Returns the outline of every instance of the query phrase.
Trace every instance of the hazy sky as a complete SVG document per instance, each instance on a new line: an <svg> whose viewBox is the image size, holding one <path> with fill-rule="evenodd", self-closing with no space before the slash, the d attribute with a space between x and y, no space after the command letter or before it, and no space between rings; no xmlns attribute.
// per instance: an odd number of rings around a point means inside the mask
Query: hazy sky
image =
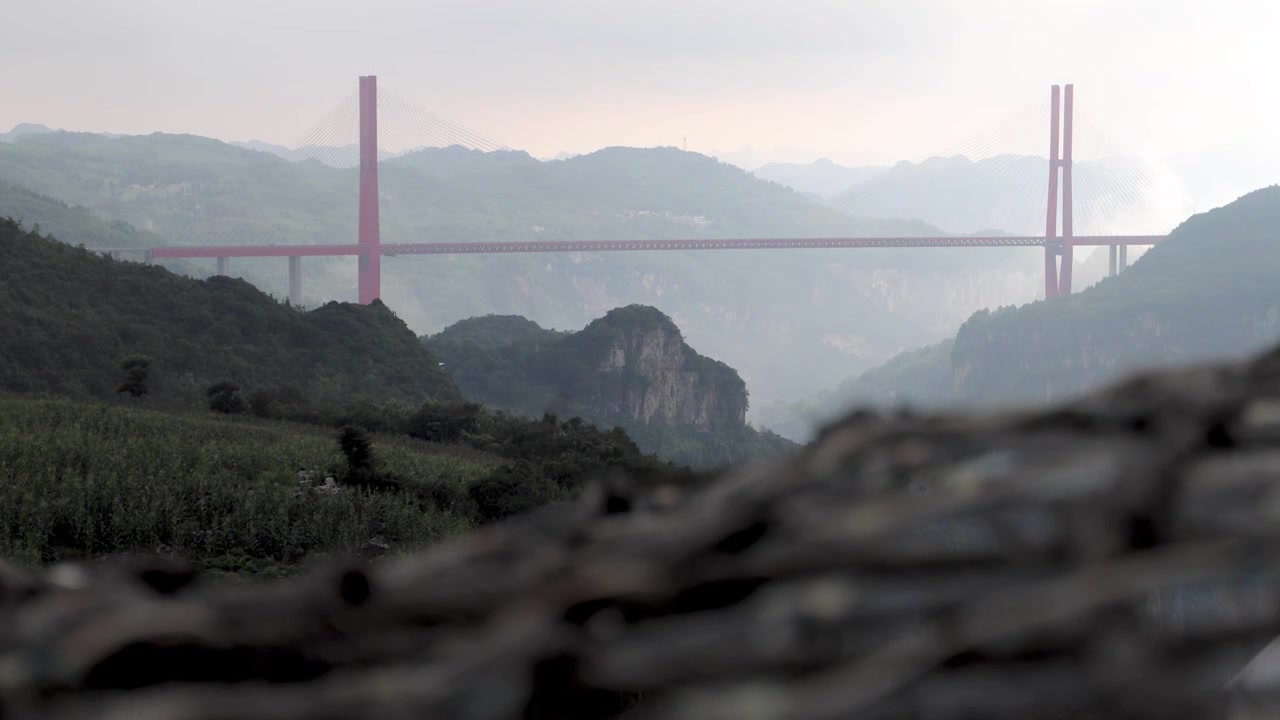
<svg viewBox="0 0 1280 720"><path fill-rule="evenodd" d="M689 149L712 153L753 147L756 161L831 156L845 161L907 159L951 145L1015 108L1044 99L1051 82L1075 82L1079 104L1126 142L1158 146L1170 153L1196 152L1224 143L1249 144L1262 153L1280 156L1280 137L1273 128L1280 106L1270 78L1279 63L1280 2L1273 0L284 0L5 0L0 21L0 130L26 120L69 129L137 133L155 130L290 143L354 88L358 74L378 74L383 86L508 146L546 157L560 151L584 152L608 145L679 145L687 136Z"/></svg>

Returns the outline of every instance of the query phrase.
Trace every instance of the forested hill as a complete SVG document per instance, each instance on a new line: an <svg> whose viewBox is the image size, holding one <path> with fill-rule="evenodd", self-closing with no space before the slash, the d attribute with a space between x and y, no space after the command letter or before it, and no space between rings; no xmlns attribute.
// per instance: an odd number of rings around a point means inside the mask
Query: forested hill
<svg viewBox="0 0 1280 720"><path fill-rule="evenodd" d="M770 433L758 433L744 423L748 400L745 385L735 370L690 348L671 319L652 307L631 306L615 309L578 332L554 332L517 316L489 316L464 320L425 340L468 397L492 407L536 418L548 412L563 418L578 417L605 427L622 426L643 450L683 463L704 466L773 455L792 446Z"/></svg>
<svg viewBox="0 0 1280 720"><path fill-rule="evenodd" d="M644 303L676 318L695 347L738 368L758 400L807 396L900 351L950 335L978 307L1029 300L1039 287L1035 253L1010 249L874 250L502 255L443 257L402 256L383 264L383 297L417 334L435 333L462 318L517 313L546 327L580 328L613 307ZM456 149L418 151L383 163L381 170L382 235L385 242L704 237L789 237L932 234L939 231L918 223L853 218L712 158L671 148L612 148L562 161L540 162L518 152L480 153ZM162 134L116 138L82 133L49 133L0 144L0 179L162 237L166 244L350 243L356 231L357 170L294 161L204 138ZM355 298L350 259L306 258L302 294L307 305ZM287 285L286 263L277 259L234 259L230 269L282 298ZM808 347L805 373L795 373L795 347ZM207 274L213 261L191 262ZM25 221L49 225L33 213Z"/></svg>
<svg viewBox="0 0 1280 720"><path fill-rule="evenodd" d="M1280 186L1251 193L1222 208L1194 216L1177 228L1166 241L1150 250L1126 272L1075 295L1020 307L978 313L959 330L951 355L952 372L959 398L968 402L1014 402L1056 400L1142 367L1192 363L1221 358L1238 358L1274 343L1280 335L1280 294L1276 293L1280 270Z"/></svg>
<svg viewBox="0 0 1280 720"><path fill-rule="evenodd" d="M410 330L380 302L368 307L333 302L308 313L279 303L244 281L218 277L200 280L179 276L161 268L116 261L25 230L13 220L0 219L0 327L5 335L0 347L0 390L49 393L85 397L113 397L125 376L119 365L125 358L142 355L151 359L148 386L154 402L179 405L204 404L207 387L227 380L248 389L278 389L290 386L317 401L396 400L416 404L426 400L459 401L460 392Z"/></svg>
<svg viewBox="0 0 1280 720"><path fill-rule="evenodd" d="M0 217L14 218L29 226L39 224L42 231L72 245L85 245L88 249L109 248L145 248L166 244L158 234L141 230L122 220L104 220L83 206L73 206L54 198L40 194L18 185L0 181Z"/></svg>
<svg viewBox="0 0 1280 720"><path fill-rule="evenodd" d="M1280 299L1275 282L1280 276L1280 187L1274 186L1251 193L1226 206L1189 218L1163 242L1144 254L1128 271L1071 296L975 314L951 341L906 354L843 385L810 412L819 417L832 417L855 404L970 405L1025 403L1059 400L1140 369L1246 356L1280 340Z"/></svg>

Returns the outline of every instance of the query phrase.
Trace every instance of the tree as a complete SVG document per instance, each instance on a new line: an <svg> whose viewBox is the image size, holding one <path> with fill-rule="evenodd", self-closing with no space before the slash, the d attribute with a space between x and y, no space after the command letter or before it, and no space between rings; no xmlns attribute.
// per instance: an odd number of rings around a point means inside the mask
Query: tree
<svg viewBox="0 0 1280 720"><path fill-rule="evenodd" d="M340 449L347 461L349 473L353 475L367 474L373 470L373 451L368 435L363 429L353 425L347 425L341 429L338 439Z"/></svg>
<svg viewBox="0 0 1280 720"><path fill-rule="evenodd" d="M245 410L245 403L239 394L240 388L237 384L227 381L223 381L209 387L206 391L210 409L216 412L231 414L240 413Z"/></svg>
<svg viewBox="0 0 1280 720"><path fill-rule="evenodd" d="M151 360L148 358L135 356L124 359L120 366L125 375L123 382L118 386L117 393L128 393L131 397L138 399L150 392L147 384Z"/></svg>

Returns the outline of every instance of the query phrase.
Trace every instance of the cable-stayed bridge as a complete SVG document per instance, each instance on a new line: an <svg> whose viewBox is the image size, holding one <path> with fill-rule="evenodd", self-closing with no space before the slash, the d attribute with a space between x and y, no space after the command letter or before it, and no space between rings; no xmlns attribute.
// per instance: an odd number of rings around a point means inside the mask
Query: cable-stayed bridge
<svg viewBox="0 0 1280 720"><path fill-rule="evenodd" d="M1047 162L1029 163L1030 156L999 152L1001 143L1010 141L1010 128L1024 128L1026 116L1043 113L1043 106L1024 111L1004 123L994 139L986 136L954 150L950 156L987 155L987 173L1012 179L1017 187L1044 194L1037 212L1043 219L1043 232L1017 235L991 233L898 237L792 237L562 240L382 243L378 166L389 158L415 148L441 146L444 172L473 171L477 162L497 163L510 149L495 144L461 126L424 111L392 93L380 97L375 76L360 77L359 90L338 105L290 150L295 160L311 160L338 167L359 167L357 242L350 244L252 244L242 235L203 245L158 247L147 251L147 259L216 258L219 275L228 273L229 258L284 257L289 261L289 299L296 304L302 301L302 257L353 256L358 259L357 281L359 302L366 304L381 296L381 262L383 257L439 254L736 250L765 249L1020 247L1043 247L1045 297L1071 294L1075 247L1109 246L1111 274L1126 267L1128 247L1155 245L1166 236L1162 233L1114 233L1077 234L1078 225L1105 225L1125 207L1138 204L1151 193L1150 183L1136 168L1113 164L1100 173L1097 165L1078 165L1077 122L1073 85L1053 86L1050 101ZM890 182L871 182L851 199L855 213L908 218L914 210L903 204L903 193ZM1077 169L1100 187L1078 202ZM359 143L335 145L330 142L357 123ZM1112 143L1094 143L1113 159L1125 157ZM967 202L962 193L950 192L944 202L956 206Z"/></svg>

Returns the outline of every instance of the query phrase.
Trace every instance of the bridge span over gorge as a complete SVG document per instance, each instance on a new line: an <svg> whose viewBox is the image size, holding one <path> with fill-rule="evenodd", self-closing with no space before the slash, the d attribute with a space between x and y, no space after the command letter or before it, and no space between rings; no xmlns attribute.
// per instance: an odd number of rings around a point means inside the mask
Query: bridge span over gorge
<svg viewBox="0 0 1280 720"><path fill-rule="evenodd" d="M1071 294L1075 247L1109 246L1111 275L1127 266L1127 247L1155 245L1166 237L1160 234L1130 235L1075 235L1073 214L1073 145L1074 101L1072 85L1052 86L1049 117L1048 194L1045 206L1045 231L1039 235L957 235L925 237L702 238L647 240L569 240L547 241L385 243L380 242L378 96L376 76L359 78L358 104L359 120L358 164L359 168L358 231L355 244L166 246L146 250L147 260L164 259L216 258L218 274L228 274L229 258L289 258L289 301L299 305L302 295L302 257L351 256L358 258L358 299L368 305L381 295L381 259L403 255L441 255L491 253L623 252L632 251L715 251L769 249L1018 247L1043 247L1045 298Z"/></svg>

